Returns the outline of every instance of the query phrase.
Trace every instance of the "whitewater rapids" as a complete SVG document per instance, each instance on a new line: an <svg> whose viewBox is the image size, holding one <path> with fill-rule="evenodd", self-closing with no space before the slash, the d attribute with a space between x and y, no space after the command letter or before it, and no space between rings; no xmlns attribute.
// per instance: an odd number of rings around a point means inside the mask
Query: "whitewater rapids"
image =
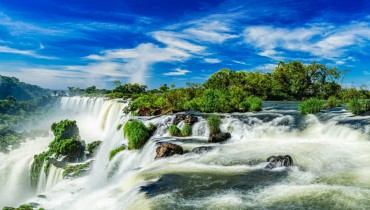
<svg viewBox="0 0 370 210"><path fill-rule="evenodd" d="M62 170L52 167L48 177L41 174L38 188L35 192L30 188L29 171L34 155L46 150L53 136L26 141L21 147L6 154L0 153L0 206L17 206L23 203L36 203L46 209L115 209L345 209L370 209L370 117L354 117L343 109L334 109L314 115L301 116L295 108L267 106L260 113L221 114L222 120L221 130L232 134L232 138L223 144L207 144L207 138L209 134L204 114L196 114L200 121L193 126L193 136L184 138L170 138L165 128L170 124L175 115L167 115L155 118L141 117L145 124L154 123L159 126L154 135L141 150L132 151L124 150L109 161L109 152L120 145L128 145L119 126L124 123L131 117L123 114L122 109L128 104L124 101L82 97L65 97L60 100L60 111L50 120L55 122L65 118L77 120L81 136L87 143L101 139L103 143L96 157L91 171L87 176L74 179L62 179ZM201 146L214 146L212 150L203 154L188 153L158 160L154 160L157 142L173 142L188 150ZM296 166L289 168L264 169L267 157L273 155L291 155Z"/></svg>

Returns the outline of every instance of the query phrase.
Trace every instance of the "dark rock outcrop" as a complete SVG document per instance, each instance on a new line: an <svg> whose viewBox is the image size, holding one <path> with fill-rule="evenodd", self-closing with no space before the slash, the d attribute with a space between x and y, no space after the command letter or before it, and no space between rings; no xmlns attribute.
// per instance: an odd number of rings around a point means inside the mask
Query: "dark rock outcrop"
<svg viewBox="0 0 370 210"><path fill-rule="evenodd" d="M170 143L166 143L157 147L156 151L157 155L156 155L155 159L166 157L168 157L172 156L176 154L182 155L184 152L182 147L178 145Z"/></svg>
<svg viewBox="0 0 370 210"><path fill-rule="evenodd" d="M187 114L189 115L183 114L177 114L174 119L173 122L174 125L176 125L180 122L183 121L187 124L192 125L197 122L198 122L198 118L192 114Z"/></svg>
<svg viewBox="0 0 370 210"><path fill-rule="evenodd" d="M287 155L283 156L284 155L279 155L277 156L272 156L268 157L266 161L268 162L268 163L265 168L266 169L272 169L278 167L286 167L293 166L293 160L291 156Z"/></svg>
<svg viewBox="0 0 370 210"><path fill-rule="evenodd" d="M192 153L201 154L212 150L214 148L210 146L200 146L202 147L197 147L192 149L191 152Z"/></svg>
<svg viewBox="0 0 370 210"><path fill-rule="evenodd" d="M217 143L225 141L231 138L231 134L227 132L225 133L220 132L222 133L210 134L210 135L208 139L208 142L211 143Z"/></svg>
<svg viewBox="0 0 370 210"><path fill-rule="evenodd" d="M55 158L49 157L48 158L49 163L53 165L58 168L63 168L63 169L67 167L67 163L64 161L60 161Z"/></svg>
<svg viewBox="0 0 370 210"><path fill-rule="evenodd" d="M147 107L141 107L138 111L137 115L140 116L151 116L151 109Z"/></svg>

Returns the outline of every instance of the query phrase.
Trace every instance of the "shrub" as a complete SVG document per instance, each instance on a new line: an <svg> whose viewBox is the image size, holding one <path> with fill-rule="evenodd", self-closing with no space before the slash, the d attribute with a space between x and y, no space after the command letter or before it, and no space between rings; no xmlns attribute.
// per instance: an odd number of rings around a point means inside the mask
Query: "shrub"
<svg viewBox="0 0 370 210"><path fill-rule="evenodd" d="M326 107L329 108L339 107L342 103L341 100L333 96L330 96L326 102Z"/></svg>
<svg viewBox="0 0 370 210"><path fill-rule="evenodd" d="M216 134L221 132L220 129L221 121L220 117L215 115L212 115L208 117L207 120L209 126L210 132L210 134Z"/></svg>
<svg viewBox="0 0 370 210"><path fill-rule="evenodd" d="M92 155L96 153L100 146L102 142L103 141L96 140L98 141L94 141L88 144L87 147L87 151L90 152L88 153Z"/></svg>
<svg viewBox="0 0 370 210"><path fill-rule="evenodd" d="M248 100L245 99L245 100L240 103L239 106L239 110L245 112L249 111L251 106L251 105Z"/></svg>
<svg viewBox="0 0 370 210"><path fill-rule="evenodd" d="M31 166L30 172L30 176L31 186L34 188L36 188L38 184L39 178L41 171L42 168L45 161L46 161L50 154L49 152L44 152L34 156L34 160Z"/></svg>
<svg viewBox="0 0 370 210"><path fill-rule="evenodd" d="M90 166L92 162L92 161L82 164L72 165L67 166L67 167L63 172L63 177L67 177L65 176L72 177L79 177L85 175L89 170Z"/></svg>
<svg viewBox="0 0 370 210"><path fill-rule="evenodd" d="M125 123L123 131L124 131L124 136L128 138L129 148L127 148L131 150L134 149L139 149L148 141L150 137L150 133L149 131L141 121L135 120L131 120Z"/></svg>
<svg viewBox="0 0 370 210"><path fill-rule="evenodd" d="M365 113L365 111L370 111L370 100L363 100L362 103L362 109Z"/></svg>
<svg viewBox="0 0 370 210"><path fill-rule="evenodd" d="M180 136L181 134L181 130L175 125L173 124L169 126L168 129L169 132L171 136Z"/></svg>
<svg viewBox="0 0 370 210"><path fill-rule="evenodd" d="M85 148L81 141L72 138L70 139L65 139L60 141L58 145L57 152L57 154L59 154L67 156L69 160L80 159L83 157Z"/></svg>
<svg viewBox="0 0 370 210"><path fill-rule="evenodd" d="M121 147L118 147L110 151L109 156L109 160L112 160L115 155L122 151L126 149L124 146L119 146Z"/></svg>
<svg viewBox="0 0 370 210"><path fill-rule="evenodd" d="M182 129L181 131L181 135L184 136L190 136L192 132L192 128L189 124L185 124Z"/></svg>
<svg viewBox="0 0 370 210"><path fill-rule="evenodd" d="M72 138L76 139L80 139L79 132L79 130L77 126L76 121L72 120L63 120L58 123L53 123L51 127L51 129L53 132L55 136L55 140L60 141L58 140L64 139L68 139Z"/></svg>
<svg viewBox="0 0 370 210"><path fill-rule="evenodd" d="M250 104L249 111L261 111L262 109L263 100L260 98L255 96L251 96L249 97L242 102L247 103L249 103Z"/></svg>
<svg viewBox="0 0 370 210"><path fill-rule="evenodd" d="M310 98L304 101L300 104L299 105L299 110L301 113L302 114L314 114L320 112L320 110L324 109L325 105L323 101L319 99L315 98Z"/></svg>
<svg viewBox="0 0 370 210"><path fill-rule="evenodd" d="M350 100L347 104L346 102L346 107L349 111L355 115L359 115L360 114L364 111L363 109L363 105L359 99L354 99Z"/></svg>

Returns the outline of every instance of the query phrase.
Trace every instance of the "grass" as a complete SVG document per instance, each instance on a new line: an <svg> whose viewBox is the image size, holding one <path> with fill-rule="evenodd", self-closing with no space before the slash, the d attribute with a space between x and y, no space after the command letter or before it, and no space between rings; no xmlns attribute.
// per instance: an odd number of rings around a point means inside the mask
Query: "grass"
<svg viewBox="0 0 370 210"><path fill-rule="evenodd" d="M299 105L299 110L301 113L302 114L314 114L319 112L326 107L324 101L321 100L316 98L310 98L306 100L305 100L300 104Z"/></svg>
<svg viewBox="0 0 370 210"><path fill-rule="evenodd" d="M189 124L185 124L182 129L181 131L181 135L184 136L190 136L192 132L192 128Z"/></svg>
<svg viewBox="0 0 370 210"><path fill-rule="evenodd" d="M332 108L341 106L342 103L341 100L333 96L330 96L326 102L326 107L328 108Z"/></svg>
<svg viewBox="0 0 370 210"><path fill-rule="evenodd" d="M127 148L131 150L136 149L140 149L149 139L151 134L149 130L144 124L143 122L136 120L130 120L124 125L124 129L123 129L125 138L128 138L129 148Z"/></svg>
<svg viewBox="0 0 370 210"><path fill-rule="evenodd" d="M220 117L215 115L212 115L208 117L207 120L210 130L210 134L216 134L221 132L220 128L221 122L221 121Z"/></svg>
<svg viewBox="0 0 370 210"><path fill-rule="evenodd" d="M173 124L168 127L168 132L169 132L171 136L181 136L181 130L175 125Z"/></svg>
<svg viewBox="0 0 370 210"><path fill-rule="evenodd" d="M110 151L109 156L109 160L112 160L115 156L117 154L122 151L126 149L124 146L119 146L121 147L118 147Z"/></svg>

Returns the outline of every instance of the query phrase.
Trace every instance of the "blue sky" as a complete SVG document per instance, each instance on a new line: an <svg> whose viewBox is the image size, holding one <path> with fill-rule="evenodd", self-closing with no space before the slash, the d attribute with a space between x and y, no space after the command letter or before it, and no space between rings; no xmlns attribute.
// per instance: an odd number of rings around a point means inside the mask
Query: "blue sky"
<svg viewBox="0 0 370 210"><path fill-rule="evenodd" d="M350 71L341 82L346 86L366 84L370 88L370 1L366 0L345 1L319 0L315 1L277 0L193 0L179 1L157 0L112 0L108 1L86 0L65 1L59 0L0 0L0 74L17 77L24 81L44 87L64 90L68 86L85 87L95 85L101 88L111 88L114 80L118 79L123 82L135 82L146 84L151 88L157 88L161 83L175 84L182 86L187 82L203 82L214 72L222 68L250 71L271 72L279 60L288 61L299 60L305 63L316 61Z"/></svg>

